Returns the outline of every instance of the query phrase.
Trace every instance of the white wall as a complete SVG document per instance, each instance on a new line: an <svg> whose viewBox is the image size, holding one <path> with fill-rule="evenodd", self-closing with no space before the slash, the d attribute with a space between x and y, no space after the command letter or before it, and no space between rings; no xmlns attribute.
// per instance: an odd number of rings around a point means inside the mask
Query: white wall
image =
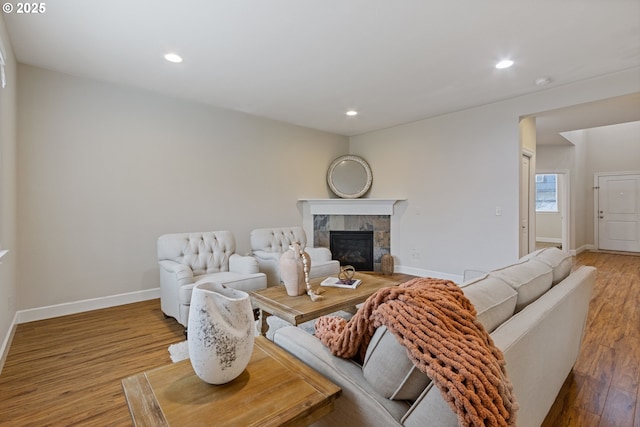
<svg viewBox="0 0 640 427"><path fill-rule="evenodd" d="M374 181L370 197L407 198L400 220L401 236L392 237L392 252L401 268L418 269L462 275L465 269L488 270L516 260L518 256L519 136L519 118L539 112L640 91L637 69L600 78L548 89L537 93L351 138L350 153L363 156L372 166ZM495 216L496 207L501 207L502 216Z"/></svg>
<svg viewBox="0 0 640 427"><path fill-rule="evenodd" d="M537 155L538 159L537 167L539 171L552 171L569 170L571 175L571 192L570 249L579 250L594 246L594 201L593 194L594 174L605 172L620 172L640 170L640 122L632 122L589 129L579 130L565 133L574 145L570 146L552 146L542 145L538 147Z"/></svg>
<svg viewBox="0 0 640 427"><path fill-rule="evenodd" d="M538 112L640 91L635 70L547 90L538 93L350 138L349 148L344 137L166 97L134 89L78 78L27 66L19 66L18 129L19 308L26 309L150 289L158 285L154 241L161 233L208 229L230 229L237 235L239 252L248 252L248 235L251 228L302 222L296 199L330 196L324 176L331 160L347 152L364 156L373 168L374 182L369 197L408 199L396 205L398 233L392 236L392 252L399 267L461 276L465 269L491 269L515 260L518 256L519 118ZM503 215L495 216L496 207L500 207Z"/></svg>
<svg viewBox="0 0 640 427"><path fill-rule="evenodd" d="M600 173L640 171L640 121L589 129L583 131L587 149L586 160L586 172L589 183L589 189L594 185L594 174ZM595 241L594 232L595 221L594 216L594 191L588 191L585 202L586 223L588 224L586 232L587 239L592 245Z"/></svg>
<svg viewBox="0 0 640 427"><path fill-rule="evenodd" d="M249 231L256 227L301 224L301 216L296 200L305 197L329 197L324 173L333 159L348 152L348 138L239 113L174 99L131 88L74 77L20 64L19 69L18 114L19 144L18 148L19 278L18 303L21 310L150 289L158 286L156 239L162 233L228 229L236 234L238 253L249 252Z"/></svg>
<svg viewBox="0 0 640 427"><path fill-rule="evenodd" d="M410 269L422 269L462 276L464 270L494 266L501 260L517 258L518 240L518 164L519 142L518 115L510 113L508 108L495 105L442 116L351 138L351 153L361 155L371 164L374 179L370 197L407 199L402 205L403 210L398 216L400 236L392 236L391 252L396 258L396 265ZM502 216L495 216L496 206L502 207Z"/></svg>
<svg viewBox="0 0 640 427"><path fill-rule="evenodd" d="M16 280L16 160L16 64L4 23L0 14L0 39L4 49L6 65L5 70L7 84L5 88L0 87L0 249L8 249L10 252L0 260L0 370L5 357L6 345L11 334L16 308L15 302L17 285Z"/></svg>

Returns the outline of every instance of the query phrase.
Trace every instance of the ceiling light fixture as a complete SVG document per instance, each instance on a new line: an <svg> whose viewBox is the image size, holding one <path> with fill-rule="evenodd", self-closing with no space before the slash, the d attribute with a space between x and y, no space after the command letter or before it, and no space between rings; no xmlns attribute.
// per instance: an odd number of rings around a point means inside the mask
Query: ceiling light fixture
<svg viewBox="0 0 640 427"><path fill-rule="evenodd" d="M538 86L544 86L550 83L551 81L552 80L548 77L540 77L535 80L535 84Z"/></svg>
<svg viewBox="0 0 640 427"><path fill-rule="evenodd" d="M346 115L349 116L355 116L359 113L358 112L354 110L350 110L346 112Z"/></svg>
<svg viewBox="0 0 640 427"><path fill-rule="evenodd" d="M511 67L514 63L515 62L509 59L505 59L500 61L494 66L498 69L503 69Z"/></svg>
<svg viewBox="0 0 640 427"><path fill-rule="evenodd" d="M164 58L168 61L174 63L178 63L182 62L182 57L174 53L168 53L164 55Z"/></svg>

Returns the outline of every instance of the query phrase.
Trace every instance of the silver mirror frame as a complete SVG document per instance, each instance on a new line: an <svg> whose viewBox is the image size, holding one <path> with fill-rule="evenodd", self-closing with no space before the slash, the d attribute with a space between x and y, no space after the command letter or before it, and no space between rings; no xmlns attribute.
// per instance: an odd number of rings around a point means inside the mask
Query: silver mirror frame
<svg viewBox="0 0 640 427"><path fill-rule="evenodd" d="M362 196L370 189L372 182L372 172L369 165L362 157L351 155L347 155L336 158L331 164L327 172L327 182L333 193L342 198L356 199ZM361 190L354 193L345 193L338 189L333 179L334 171L338 165L346 161L352 161L357 163L362 166L366 174L366 182Z"/></svg>

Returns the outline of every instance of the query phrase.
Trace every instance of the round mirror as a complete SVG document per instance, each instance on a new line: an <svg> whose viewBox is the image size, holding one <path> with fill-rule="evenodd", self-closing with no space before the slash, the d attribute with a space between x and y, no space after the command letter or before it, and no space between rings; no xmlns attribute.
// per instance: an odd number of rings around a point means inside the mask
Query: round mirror
<svg viewBox="0 0 640 427"><path fill-rule="evenodd" d="M372 181L372 175L371 170L367 162L359 156L347 155L335 159L330 166L327 173L327 181L332 191L338 196L342 198L358 198L365 194L370 188Z"/></svg>

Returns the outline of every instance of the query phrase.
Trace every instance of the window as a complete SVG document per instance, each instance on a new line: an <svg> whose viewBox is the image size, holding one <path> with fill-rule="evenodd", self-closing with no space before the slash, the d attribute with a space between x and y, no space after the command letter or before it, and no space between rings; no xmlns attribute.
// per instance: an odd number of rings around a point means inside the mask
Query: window
<svg viewBox="0 0 640 427"><path fill-rule="evenodd" d="M536 212L558 212L557 183L557 174L536 174Z"/></svg>
<svg viewBox="0 0 640 427"><path fill-rule="evenodd" d="M536 174L535 185L536 183L536 212L558 212L557 182L558 178L557 174Z"/></svg>

